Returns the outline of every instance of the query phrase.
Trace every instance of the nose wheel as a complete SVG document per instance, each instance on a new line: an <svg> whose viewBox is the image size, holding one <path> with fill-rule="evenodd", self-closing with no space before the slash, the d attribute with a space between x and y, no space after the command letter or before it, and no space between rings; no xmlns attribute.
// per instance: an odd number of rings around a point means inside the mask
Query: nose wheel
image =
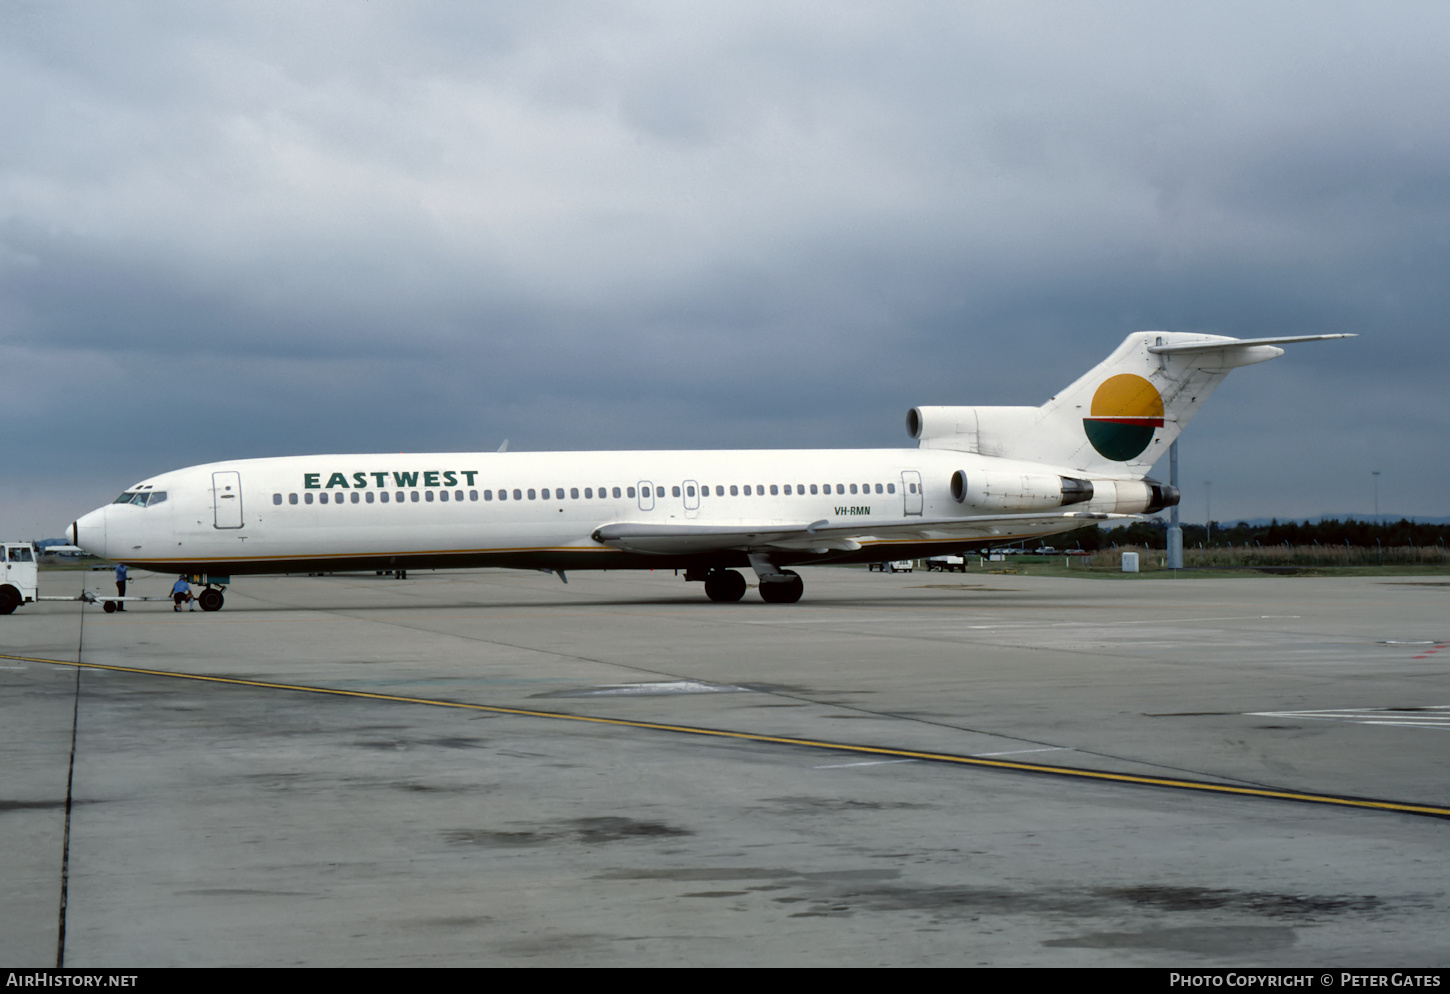
<svg viewBox="0 0 1450 994"><path fill-rule="evenodd" d="M224 596L220 589L213 587L206 587L197 597L197 602L204 612L214 612L220 610L224 603Z"/></svg>

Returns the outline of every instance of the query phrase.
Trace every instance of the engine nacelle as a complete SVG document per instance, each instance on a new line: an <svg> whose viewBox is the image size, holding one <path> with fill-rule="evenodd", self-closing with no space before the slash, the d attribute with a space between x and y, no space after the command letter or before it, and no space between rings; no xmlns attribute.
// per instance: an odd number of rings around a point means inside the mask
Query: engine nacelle
<svg viewBox="0 0 1450 994"><path fill-rule="evenodd" d="M940 448L991 455L1006 455L1024 438L1029 436L1042 417L1042 410L1036 407L954 406L922 406L911 409L907 415L908 433L926 448Z"/></svg>
<svg viewBox="0 0 1450 994"><path fill-rule="evenodd" d="M1179 503L1181 494L1177 488L1151 480L1136 481L1096 481L1094 485L1097 493L1093 509L1114 513L1139 514L1150 514Z"/></svg>
<svg viewBox="0 0 1450 994"><path fill-rule="evenodd" d="M1050 509L1093 500L1094 484L1087 480L1055 475L1000 472L967 472L959 470L952 474L949 485L951 496L958 502L980 508L1013 512L1027 512Z"/></svg>

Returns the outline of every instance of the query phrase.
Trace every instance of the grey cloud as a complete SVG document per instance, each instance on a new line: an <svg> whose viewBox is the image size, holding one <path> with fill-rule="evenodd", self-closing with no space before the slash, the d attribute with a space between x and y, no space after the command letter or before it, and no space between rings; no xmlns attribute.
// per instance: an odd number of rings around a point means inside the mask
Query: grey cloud
<svg viewBox="0 0 1450 994"><path fill-rule="evenodd" d="M1363 331L1362 340L1311 347L1235 376L1185 437L1186 455L1216 480L1215 509L1242 494L1242 513L1314 513L1346 507L1370 459L1399 460L1406 512L1438 513L1447 471L1433 453L1446 419L1434 401L1445 359L1450 70L1442 60L1450 14L1441 5L1129 5L537 4L79 5L10 5L0 43L0 128L0 359L28 383L0 401L22 460L40 466L57 449L119 486L142 473L208 459L307 450L534 447L902 444L901 413L915 403L1039 403L1140 327L1245 335ZM113 489L71 480L47 493Z"/></svg>

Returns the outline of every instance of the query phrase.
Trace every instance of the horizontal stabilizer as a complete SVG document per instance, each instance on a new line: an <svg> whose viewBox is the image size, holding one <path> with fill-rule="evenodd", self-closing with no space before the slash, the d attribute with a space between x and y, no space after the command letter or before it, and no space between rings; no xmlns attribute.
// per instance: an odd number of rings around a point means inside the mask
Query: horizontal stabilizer
<svg viewBox="0 0 1450 994"><path fill-rule="evenodd" d="M1220 351L1252 347L1349 338L1359 336L1349 333L1260 338L1254 339L1235 339L1215 341L1190 342L1149 346L1147 352L1154 354L1177 354Z"/></svg>

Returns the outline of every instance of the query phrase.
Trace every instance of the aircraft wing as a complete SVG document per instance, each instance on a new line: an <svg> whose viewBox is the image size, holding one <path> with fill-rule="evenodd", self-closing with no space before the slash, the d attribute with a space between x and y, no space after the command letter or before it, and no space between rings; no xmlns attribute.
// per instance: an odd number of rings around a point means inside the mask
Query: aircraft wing
<svg viewBox="0 0 1450 994"><path fill-rule="evenodd" d="M624 522L605 525L593 531L594 540L614 548L642 554L675 555L723 551L753 551L782 550L819 552L854 551L873 541L937 541L989 539L996 535L995 525L1011 523L1014 527L1039 521L1048 529L1057 529L1065 522L1087 522L1111 519L1137 519L1140 515L1085 512L1047 512L936 518L914 517L837 522L824 519L808 524L781 523L732 525L657 524Z"/></svg>

